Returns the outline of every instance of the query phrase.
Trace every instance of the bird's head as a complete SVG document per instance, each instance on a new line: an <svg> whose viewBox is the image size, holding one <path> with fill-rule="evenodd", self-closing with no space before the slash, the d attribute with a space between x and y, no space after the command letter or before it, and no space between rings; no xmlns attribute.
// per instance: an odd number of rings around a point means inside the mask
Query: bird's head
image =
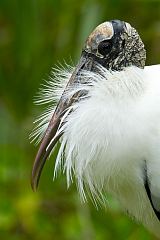
<svg viewBox="0 0 160 240"><path fill-rule="evenodd" d="M105 22L96 27L94 31L90 34L83 49L82 54L83 55L90 58L91 62L96 62L108 69L115 70L121 70L125 67L130 66L136 66L140 68L144 68L145 64L146 56L146 52L144 48L144 45L137 31L128 23L118 20L113 20L108 22Z"/></svg>
<svg viewBox="0 0 160 240"><path fill-rule="evenodd" d="M80 100L81 96L84 96L86 93L81 90L72 95L68 98L66 98L66 91L68 91L79 83L83 84L83 79L80 74L85 70L92 72L98 72L97 66L102 66L107 69L113 71L122 71L125 67L134 66L141 68L144 68L145 64L146 54L143 43L139 35L135 29L129 24L125 22L118 20L111 20L113 21L105 22L96 27L94 31L90 34L86 41L85 45L82 51L81 57L78 63L69 80L65 90L61 97L53 115L50 121L47 129L42 140L41 144L34 163L32 173L32 180L31 182L33 190L36 190L43 167L54 146L62 135L64 131L58 131L63 122L65 115L68 110L76 101Z"/></svg>

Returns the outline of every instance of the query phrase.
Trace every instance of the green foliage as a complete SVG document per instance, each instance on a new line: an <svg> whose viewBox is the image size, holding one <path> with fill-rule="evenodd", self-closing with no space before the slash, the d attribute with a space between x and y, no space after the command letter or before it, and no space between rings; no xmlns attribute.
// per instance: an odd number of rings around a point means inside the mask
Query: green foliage
<svg viewBox="0 0 160 240"><path fill-rule="evenodd" d="M121 213L117 203L111 200L111 204L112 208L106 210L102 209L96 210L90 201L88 204L81 204L74 185L67 191L65 176L60 176L52 183L54 161L55 157L52 157L45 168L41 181L39 189L37 193L33 193L30 186L30 178L31 168L35 154L37 148L29 143L28 135L32 128L32 122L37 114L41 113L41 109L33 106L33 99L43 79L47 79L52 66L64 60L70 63L72 58L76 64L80 51L87 36L94 27L105 20L114 19L122 19L131 23L139 32L146 46L147 52L147 64L154 64L160 62L160 46L159 42L160 36L160 0L107 0L83 0L79 1L67 0L27 0L19 1L0 0L0 87L1 91L0 98L0 188L0 239L19 240L44 240L58 239L67 240L93 239L97 240L110 239L128 240L143 239L149 240L156 239L142 227L138 225Z"/></svg>

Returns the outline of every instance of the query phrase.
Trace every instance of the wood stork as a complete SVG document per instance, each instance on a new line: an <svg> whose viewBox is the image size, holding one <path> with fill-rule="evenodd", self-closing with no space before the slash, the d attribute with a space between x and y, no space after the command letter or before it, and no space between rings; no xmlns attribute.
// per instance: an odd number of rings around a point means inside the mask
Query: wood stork
<svg viewBox="0 0 160 240"><path fill-rule="evenodd" d="M160 237L160 65L150 66L145 66L146 54L143 42L135 29L128 23L118 20L112 20L101 24L91 33L85 43L79 62L75 68L60 69L55 70L53 79L48 82L48 87L41 91L42 98L36 101L40 103L51 103L50 107L38 120L38 126L32 136L42 141L34 163L31 182L33 190L36 190L42 170L47 158L51 153L56 143L60 138L61 144L55 165L55 175L60 167L65 171L68 185L72 182L72 174L75 177L80 195L85 199L87 190L89 190L93 198L98 201L102 199L105 192L112 194L119 201L121 205L127 213L145 226L157 236ZM53 107L55 99L59 99L55 108Z"/></svg>

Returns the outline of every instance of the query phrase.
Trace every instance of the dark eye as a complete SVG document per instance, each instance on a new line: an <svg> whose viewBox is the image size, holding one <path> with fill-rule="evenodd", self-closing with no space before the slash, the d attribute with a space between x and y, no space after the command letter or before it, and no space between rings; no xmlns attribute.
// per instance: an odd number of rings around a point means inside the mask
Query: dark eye
<svg viewBox="0 0 160 240"><path fill-rule="evenodd" d="M112 46L112 42L109 40L105 40L103 41L100 43L99 43L98 47L98 51L101 55L106 56L111 50Z"/></svg>

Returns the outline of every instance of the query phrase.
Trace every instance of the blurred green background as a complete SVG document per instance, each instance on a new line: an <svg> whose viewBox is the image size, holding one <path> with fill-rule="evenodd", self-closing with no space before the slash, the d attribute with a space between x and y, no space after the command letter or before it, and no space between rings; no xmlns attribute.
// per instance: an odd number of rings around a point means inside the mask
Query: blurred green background
<svg viewBox="0 0 160 240"><path fill-rule="evenodd" d="M142 239L150 240L156 238L149 233L141 226L135 223L121 212L116 202L112 201L112 208L96 210L90 201L86 204L81 204L76 188L73 184L67 191L65 176L61 175L53 183L52 179L54 164L54 156L51 157L45 168L41 179L40 186L37 193L33 193L30 186L30 176L32 164L37 150L35 146L30 144L28 136L33 126L32 123L36 116L41 113L42 108L34 106L33 99L43 79L47 79L52 67L59 62L65 61L70 63L71 57L76 64L85 39L95 26L104 21L112 19L119 19L127 21L138 30L146 46L147 52L147 64L155 64L160 63L160 0L139 0L135 1L109 0L94 1L86 0L77 1L69 0L16 0L0 0L0 239L23 240L27 239L40 240L46 239L47 240L55 239L66 240L78 240L82 239L86 240L125 239L129 240Z"/></svg>

